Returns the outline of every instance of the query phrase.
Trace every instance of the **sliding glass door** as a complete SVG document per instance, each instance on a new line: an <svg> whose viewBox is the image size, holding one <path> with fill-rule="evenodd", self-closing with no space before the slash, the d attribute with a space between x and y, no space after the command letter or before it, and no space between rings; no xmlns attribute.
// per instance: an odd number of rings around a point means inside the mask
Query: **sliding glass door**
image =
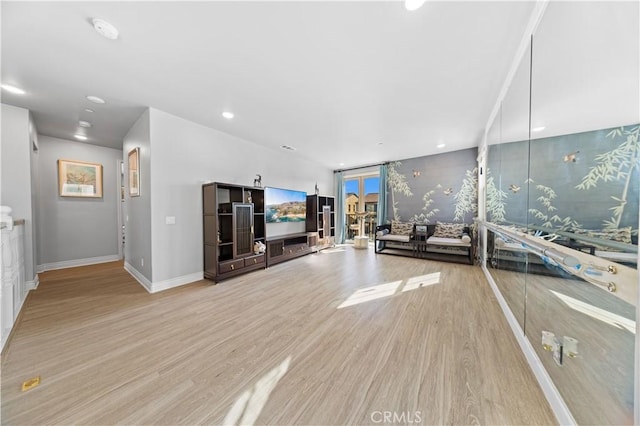
<svg viewBox="0 0 640 426"><path fill-rule="evenodd" d="M358 235L358 223L356 214L359 209L360 193L360 182L358 178L352 178L350 179L345 179L345 223L346 231L345 233L347 241L353 241L354 237Z"/></svg>
<svg viewBox="0 0 640 426"><path fill-rule="evenodd" d="M350 175L345 178L345 233L347 241L351 241L358 236L368 236L370 240L373 240L377 219L377 212L379 192L379 173L365 173L357 175Z"/></svg>

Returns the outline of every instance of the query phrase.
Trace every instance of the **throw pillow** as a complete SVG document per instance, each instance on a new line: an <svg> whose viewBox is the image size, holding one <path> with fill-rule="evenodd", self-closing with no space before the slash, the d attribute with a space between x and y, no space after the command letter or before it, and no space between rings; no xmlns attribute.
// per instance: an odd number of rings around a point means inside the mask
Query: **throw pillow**
<svg viewBox="0 0 640 426"><path fill-rule="evenodd" d="M438 222L436 225L433 237L446 238L461 238L462 232L466 225L462 223L444 223Z"/></svg>
<svg viewBox="0 0 640 426"><path fill-rule="evenodd" d="M392 221L391 228L391 233L397 235L411 235L413 231L413 224L411 223L396 221Z"/></svg>

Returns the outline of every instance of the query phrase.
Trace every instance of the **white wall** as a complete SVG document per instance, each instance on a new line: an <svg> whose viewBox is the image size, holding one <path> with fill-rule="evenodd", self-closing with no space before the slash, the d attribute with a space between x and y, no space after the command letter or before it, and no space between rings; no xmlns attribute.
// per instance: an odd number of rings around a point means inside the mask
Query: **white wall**
<svg viewBox="0 0 640 426"><path fill-rule="evenodd" d="M0 204L13 208L13 219L25 219L25 225L24 235L25 241L25 279L32 284L37 280L34 252L34 209L32 202L31 151L30 128L34 126L30 121L29 111L25 109L8 105L2 104L1 115L1 143L0 147L1 167Z"/></svg>
<svg viewBox="0 0 640 426"><path fill-rule="evenodd" d="M153 279L152 271L151 198L151 158L150 113L147 109L128 132L123 141L123 157L125 172L125 211L124 215L125 235L125 246L124 255L127 269L139 278L146 281L146 288ZM128 166L128 153L136 147L140 148L140 197L129 197Z"/></svg>
<svg viewBox="0 0 640 426"><path fill-rule="evenodd" d="M38 208L40 212L37 231L38 235L38 267L39 271L115 260L119 259L117 217L119 205L119 190L117 184L117 162L122 158L122 151L83 143L39 135L39 187ZM103 168L103 198L59 197L57 161L60 159L74 160L101 164Z"/></svg>
<svg viewBox="0 0 640 426"><path fill-rule="evenodd" d="M150 118L152 159L151 166L151 228L153 251L153 283L161 289L202 278L203 268L202 203L202 183L214 181L252 185L256 174L262 174L262 185L305 191L313 194L316 181L321 189L333 189L333 175L332 171L288 151L279 152L188 121L156 109L151 109ZM165 225L166 216L175 216L175 225Z"/></svg>

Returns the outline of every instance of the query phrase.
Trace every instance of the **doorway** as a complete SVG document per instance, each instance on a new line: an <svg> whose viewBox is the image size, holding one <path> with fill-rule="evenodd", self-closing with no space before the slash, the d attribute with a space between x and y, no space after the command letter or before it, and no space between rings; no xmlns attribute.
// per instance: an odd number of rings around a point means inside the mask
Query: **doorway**
<svg viewBox="0 0 640 426"><path fill-rule="evenodd" d="M124 164L123 160L117 160L117 170L116 174L117 178L117 183L116 187L117 191L116 197L120 200L117 210L118 250L118 255L121 260L124 260L125 232L125 222L124 218L126 217L125 189L124 182Z"/></svg>
<svg viewBox="0 0 640 426"><path fill-rule="evenodd" d="M345 193L345 230L346 240L352 243L356 236L368 236L372 242L377 222L377 214L380 178L378 172L356 175L346 176L344 181Z"/></svg>

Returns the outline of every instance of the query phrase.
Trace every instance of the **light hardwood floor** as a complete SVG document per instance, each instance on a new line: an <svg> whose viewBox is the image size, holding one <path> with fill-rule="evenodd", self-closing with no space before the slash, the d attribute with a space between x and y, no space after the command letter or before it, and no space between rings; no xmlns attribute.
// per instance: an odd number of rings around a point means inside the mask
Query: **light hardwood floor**
<svg viewBox="0 0 640 426"><path fill-rule="evenodd" d="M314 254L214 285L206 280L156 294L149 294L124 271L120 262L42 273L39 287L30 297L11 343L2 360L2 424L210 424L233 423L329 425L334 424L552 424L556 422L479 267L392 256L346 247ZM393 282L399 285L394 294L337 309L355 290ZM411 277L429 276L416 282L431 282L439 272L439 283L402 292ZM39 374L41 385L21 393L22 382ZM361 292L361 301L375 293L374 289Z"/></svg>

